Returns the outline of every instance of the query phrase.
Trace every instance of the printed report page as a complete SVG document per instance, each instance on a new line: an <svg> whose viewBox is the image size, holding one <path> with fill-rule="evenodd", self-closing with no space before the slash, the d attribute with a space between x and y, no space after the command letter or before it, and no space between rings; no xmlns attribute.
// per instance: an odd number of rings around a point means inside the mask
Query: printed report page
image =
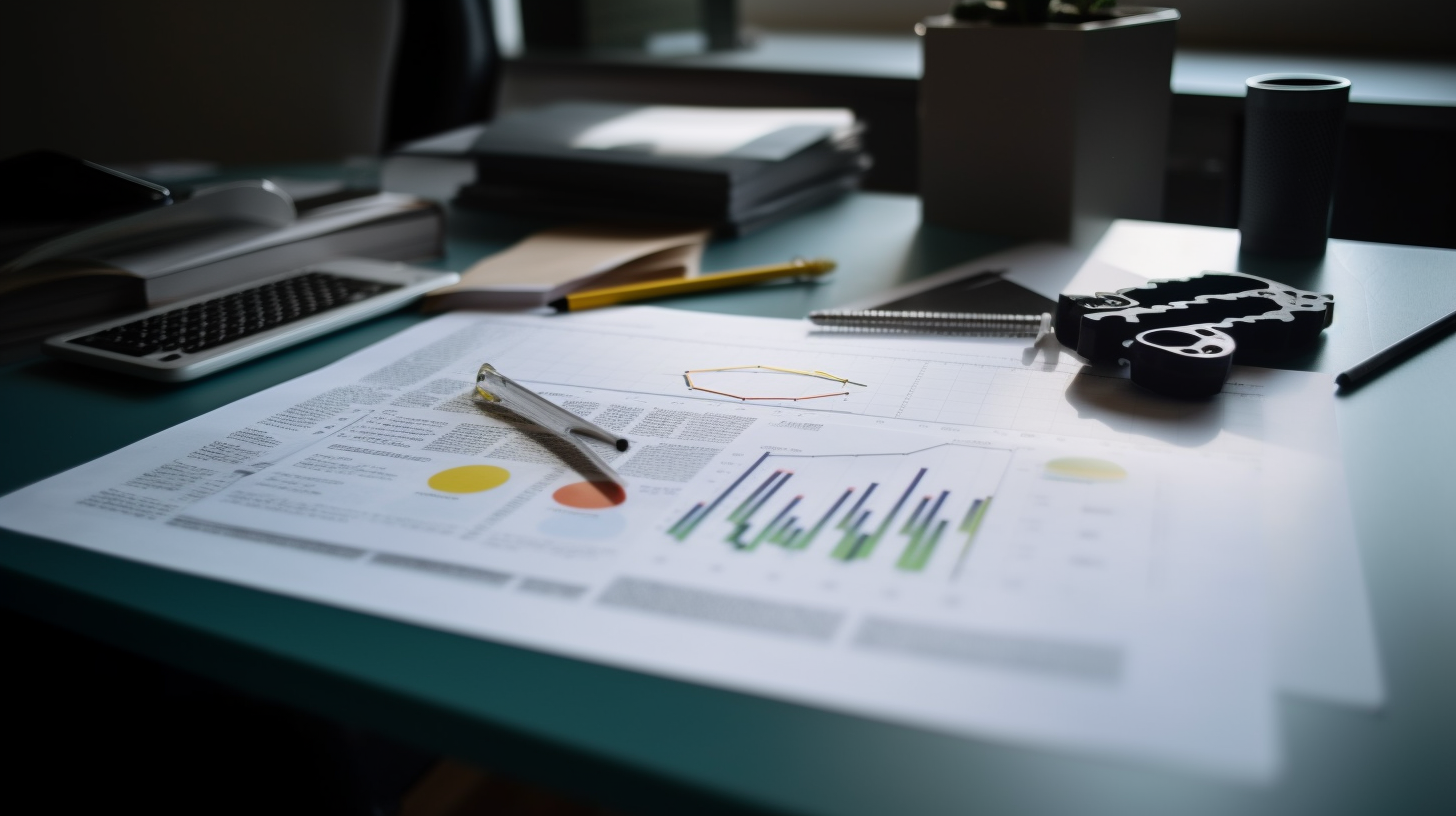
<svg viewBox="0 0 1456 816"><path fill-rule="evenodd" d="M170 568L532 648L929 729L1176 764L1247 778L1267 778L1278 768L1260 488L1269 456L1258 386L1232 390L1202 425L1145 415L1136 434L1067 406L1072 360L1032 362L1004 343L807 343L800 323L638 309L568 317L445 315L332 365L209 414L0 500L0 523L15 529ZM473 399L474 370L485 361L550 400L631 440L627 452L600 446L624 484L585 479L563 443ZM1092 406L1131 386L1114 377L1086 386Z"/></svg>

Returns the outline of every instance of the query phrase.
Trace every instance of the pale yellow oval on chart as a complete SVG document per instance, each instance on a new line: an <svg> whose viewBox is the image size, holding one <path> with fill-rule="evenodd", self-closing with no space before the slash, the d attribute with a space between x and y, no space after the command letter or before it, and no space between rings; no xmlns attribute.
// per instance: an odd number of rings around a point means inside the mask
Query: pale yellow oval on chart
<svg viewBox="0 0 1456 816"><path fill-rule="evenodd" d="M1095 458L1073 457L1066 457L1052 460L1045 464L1046 475L1052 478L1107 482L1120 481L1128 476L1126 470L1115 463Z"/></svg>

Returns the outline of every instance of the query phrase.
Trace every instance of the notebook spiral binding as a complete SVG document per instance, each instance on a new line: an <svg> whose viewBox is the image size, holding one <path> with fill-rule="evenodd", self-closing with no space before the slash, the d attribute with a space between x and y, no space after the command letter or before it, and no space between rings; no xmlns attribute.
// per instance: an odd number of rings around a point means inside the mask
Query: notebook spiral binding
<svg viewBox="0 0 1456 816"><path fill-rule="evenodd" d="M818 310L810 313L809 320L815 325L829 331L864 333L896 333L951 334L990 337L1042 337L1051 331L1051 313L1037 315L1014 314L871 310Z"/></svg>

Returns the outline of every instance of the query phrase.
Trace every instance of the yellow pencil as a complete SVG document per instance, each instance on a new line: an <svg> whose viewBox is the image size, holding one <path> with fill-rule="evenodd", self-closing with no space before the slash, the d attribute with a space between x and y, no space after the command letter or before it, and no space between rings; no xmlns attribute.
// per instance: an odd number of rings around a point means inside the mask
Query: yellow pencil
<svg viewBox="0 0 1456 816"><path fill-rule="evenodd" d="M633 301L752 284L785 277L806 277L823 275L835 268L835 262L827 259L802 260L796 259L788 263L767 265L704 275L696 278L662 280L589 290L570 294L548 304L560 312L577 311Z"/></svg>

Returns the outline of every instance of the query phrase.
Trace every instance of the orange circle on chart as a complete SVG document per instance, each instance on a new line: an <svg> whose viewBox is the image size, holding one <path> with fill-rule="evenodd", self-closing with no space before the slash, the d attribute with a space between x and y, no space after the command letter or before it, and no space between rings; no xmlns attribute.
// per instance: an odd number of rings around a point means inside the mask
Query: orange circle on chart
<svg viewBox="0 0 1456 816"><path fill-rule="evenodd" d="M565 506L580 509L602 509L622 504L626 499L625 490L618 484L611 482L602 482L585 481L569 484L560 488L553 493L553 499L558 503Z"/></svg>

